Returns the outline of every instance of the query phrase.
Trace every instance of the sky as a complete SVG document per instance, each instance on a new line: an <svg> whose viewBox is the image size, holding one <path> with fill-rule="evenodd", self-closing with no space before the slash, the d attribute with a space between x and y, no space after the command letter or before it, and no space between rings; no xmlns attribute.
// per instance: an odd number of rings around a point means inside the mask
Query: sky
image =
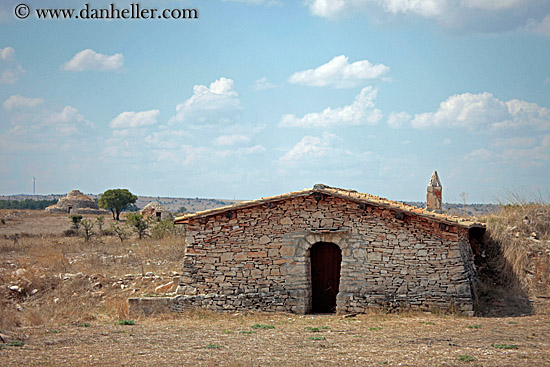
<svg viewBox="0 0 550 367"><path fill-rule="evenodd" d="M432 171L437 170L443 186L444 202L488 203L502 200L509 192L547 195L550 191L550 0L148 0L137 1L39 0L1 0L0 9L0 194L31 193L35 176L37 194L65 193L74 189L97 194L111 188L126 188L137 195L239 199L253 199L309 188L318 183L365 192L394 200L423 201ZM35 9L75 8L78 15L88 2L91 9L115 7L120 10L138 3L142 9L168 9L170 14L185 14L181 9L197 9L198 18L169 19L39 19Z"/></svg>

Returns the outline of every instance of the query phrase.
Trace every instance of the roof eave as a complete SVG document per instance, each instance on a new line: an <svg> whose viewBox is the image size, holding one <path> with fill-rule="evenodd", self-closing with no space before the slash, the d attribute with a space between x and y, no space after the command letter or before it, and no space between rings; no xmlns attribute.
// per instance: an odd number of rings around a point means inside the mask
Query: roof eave
<svg viewBox="0 0 550 367"><path fill-rule="evenodd" d="M463 218L457 217L448 217L404 204L385 202L386 199L380 198L380 201L371 200L360 197L361 193L353 192L348 191L348 194L340 193L339 190L331 189L317 189L313 188L255 200L245 201L235 204L188 214L175 218L173 223L178 224L188 223L192 219L208 217L234 210L244 209L248 208L297 197L308 196L312 194L319 193L358 203L363 203L372 206L380 207L410 215L416 216L442 223L450 225L454 225L469 229L470 228L486 228L482 223L469 221Z"/></svg>

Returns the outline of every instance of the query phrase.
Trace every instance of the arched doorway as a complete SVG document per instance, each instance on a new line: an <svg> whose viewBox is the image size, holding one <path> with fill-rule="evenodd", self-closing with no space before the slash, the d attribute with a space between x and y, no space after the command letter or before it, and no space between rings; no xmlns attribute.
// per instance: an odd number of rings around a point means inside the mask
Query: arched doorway
<svg viewBox="0 0 550 367"><path fill-rule="evenodd" d="M317 242L310 249L311 278L312 290L312 312L317 313L328 313L336 311L336 297L339 291L340 270L342 257L340 248L336 244L328 242Z"/></svg>

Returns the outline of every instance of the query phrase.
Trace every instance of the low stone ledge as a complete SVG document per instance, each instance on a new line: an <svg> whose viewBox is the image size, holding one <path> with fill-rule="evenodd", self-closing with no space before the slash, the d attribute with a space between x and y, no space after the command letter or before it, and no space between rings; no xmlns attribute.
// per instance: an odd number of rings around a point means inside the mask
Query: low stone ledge
<svg viewBox="0 0 550 367"><path fill-rule="evenodd" d="M139 316L148 316L165 313L174 312L174 308L173 306L176 297L137 297L128 299L129 314L134 317Z"/></svg>

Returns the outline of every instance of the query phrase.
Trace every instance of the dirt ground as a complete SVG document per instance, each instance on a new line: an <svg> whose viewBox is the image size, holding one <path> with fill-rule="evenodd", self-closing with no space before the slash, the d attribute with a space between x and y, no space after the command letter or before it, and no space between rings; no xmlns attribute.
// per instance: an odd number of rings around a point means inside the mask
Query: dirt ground
<svg viewBox="0 0 550 367"><path fill-rule="evenodd" d="M135 365L272 366L311 366L315 365L362 366L390 365L413 366L550 366L550 321L549 317L491 318L474 318L439 316L430 314L408 315L359 315L350 319L333 315L305 316L278 314L226 315L203 311L191 311L188 315L170 316L166 319L156 318L137 320L135 325L116 325L112 323L92 323L87 327L67 324L50 327L30 327L17 330L24 346L7 346L0 350L0 366L21 366L50 365L63 366L86 365L110 365L131 366Z"/></svg>
<svg viewBox="0 0 550 367"><path fill-rule="evenodd" d="M154 289L179 275L183 253L180 238L138 240L134 235L121 243L116 237L97 235L89 243L78 237L65 238L61 235L70 225L67 215L48 215L42 212L22 211L0 211L5 223L0 228L0 366L100 366L160 365L211 366L381 366L550 366L550 314L532 312L522 316L476 317L422 313L387 314L381 311L349 317L342 315L306 315L263 313L220 313L204 310L190 310L182 314L168 314L130 320L125 300L130 296L150 294ZM491 300L489 307L500 302Z"/></svg>
<svg viewBox="0 0 550 367"><path fill-rule="evenodd" d="M68 214L51 214L38 210L25 210L7 209L5 210L0 210L0 218L4 219L4 224L0 225L0 236L12 236L17 235L21 237L30 236L61 235L66 230L70 229L71 225ZM115 222L112 219L111 215L104 215L105 221L104 228L108 228L110 224ZM95 219L97 215L86 215L83 217Z"/></svg>

